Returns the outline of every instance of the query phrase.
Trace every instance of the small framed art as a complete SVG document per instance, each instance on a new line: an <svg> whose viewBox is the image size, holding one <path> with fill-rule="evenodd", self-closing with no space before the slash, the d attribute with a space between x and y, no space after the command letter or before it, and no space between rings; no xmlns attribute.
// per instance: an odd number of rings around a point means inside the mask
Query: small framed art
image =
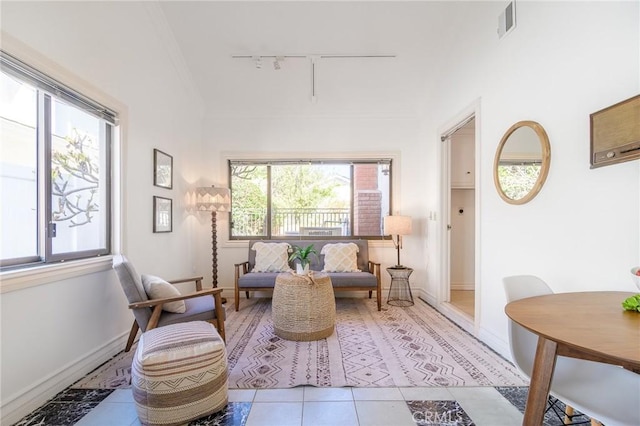
<svg viewBox="0 0 640 426"><path fill-rule="evenodd" d="M173 157L157 149L154 149L154 185L162 188L172 189L173 171Z"/></svg>
<svg viewBox="0 0 640 426"><path fill-rule="evenodd" d="M172 232L172 199L157 196L153 196L153 233L159 233Z"/></svg>

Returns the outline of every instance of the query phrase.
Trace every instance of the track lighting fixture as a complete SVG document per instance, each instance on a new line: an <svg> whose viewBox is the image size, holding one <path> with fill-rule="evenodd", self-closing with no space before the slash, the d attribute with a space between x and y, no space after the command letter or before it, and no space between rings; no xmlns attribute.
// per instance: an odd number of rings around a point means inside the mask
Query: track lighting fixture
<svg viewBox="0 0 640 426"><path fill-rule="evenodd" d="M316 82L316 66L320 59L332 60L349 59L363 59L361 58L373 59L395 58L397 55L375 54L364 54L360 55L340 54L316 54L274 55L268 54L266 55L232 55L232 59L251 59L254 63L256 69L262 69L262 58L274 59L272 63L274 70L280 70L283 62L286 58L305 59L310 62L311 74L311 103L317 103Z"/></svg>

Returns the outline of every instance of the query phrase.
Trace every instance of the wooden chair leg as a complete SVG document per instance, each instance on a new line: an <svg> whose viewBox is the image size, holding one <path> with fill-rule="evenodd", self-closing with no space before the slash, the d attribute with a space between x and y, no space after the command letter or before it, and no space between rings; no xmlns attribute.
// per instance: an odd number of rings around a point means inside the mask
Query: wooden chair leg
<svg viewBox="0 0 640 426"><path fill-rule="evenodd" d="M566 405L565 410L564 424L568 425L572 423L571 416L575 415L574 414L574 410L572 406Z"/></svg>
<svg viewBox="0 0 640 426"><path fill-rule="evenodd" d="M367 293L369 293L369 299L373 298L372 297L372 291L371 290Z"/></svg>
<svg viewBox="0 0 640 426"><path fill-rule="evenodd" d="M236 281L234 288L234 303L236 313L239 309L239 306L240 294L238 286Z"/></svg>
<svg viewBox="0 0 640 426"><path fill-rule="evenodd" d="M127 342L125 349L125 352L129 352L134 342L136 336L139 329L139 327L136 321L134 319L133 323Z"/></svg>
<svg viewBox="0 0 640 426"><path fill-rule="evenodd" d="M220 336L225 344L226 342L225 325L224 310L222 306L222 298L218 295L214 295L214 304L216 312L216 327Z"/></svg>

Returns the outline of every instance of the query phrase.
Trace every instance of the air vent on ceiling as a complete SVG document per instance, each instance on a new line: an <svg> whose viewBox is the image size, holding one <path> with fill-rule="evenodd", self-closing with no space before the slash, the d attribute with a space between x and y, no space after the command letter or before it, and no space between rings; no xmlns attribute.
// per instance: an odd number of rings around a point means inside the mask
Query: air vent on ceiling
<svg viewBox="0 0 640 426"><path fill-rule="evenodd" d="M515 27L516 22L515 13L515 0L507 4L505 9L500 15L498 21L498 33L500 39L512 31Z"/></svg>

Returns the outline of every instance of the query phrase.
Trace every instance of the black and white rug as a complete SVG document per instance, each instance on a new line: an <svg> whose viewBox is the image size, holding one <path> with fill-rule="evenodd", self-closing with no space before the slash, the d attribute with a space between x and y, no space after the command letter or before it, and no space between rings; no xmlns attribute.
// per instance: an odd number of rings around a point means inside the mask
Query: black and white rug
<svg viewBox="0 0 640 426"><path fill-rule="evenodd" d="M420 300L412 307L385 306L382 312L377 311L375 301L368 299L340 298L337 300L336 331L329 338L310 342L294 342L281 339L274 334L269 299L245 300L241 311L247 311L247 315L240 321L229 318L227 325L230 388L278 388L308 385L323 387L454 386L521 386L527 384L513 365Z"/></svg>
<svg viewBox="0 0 640 426"><path fill-rule="evenodd" d="M439 387L462 386L528 386L528 381L520 375L512 364L419 299L413 307L397 307L385 305L379 313L374 299L337 298L336 331L328 338L310 342L285 341L274 334L271 313L271 299L242 299L239 313L229 309L225 320L229 366L229 388L284 388L306 385L321 387L397 387L428 386ZM72 387L78 388L120 388L129 386L132 351L127 354L122 353Z"/></svg>

